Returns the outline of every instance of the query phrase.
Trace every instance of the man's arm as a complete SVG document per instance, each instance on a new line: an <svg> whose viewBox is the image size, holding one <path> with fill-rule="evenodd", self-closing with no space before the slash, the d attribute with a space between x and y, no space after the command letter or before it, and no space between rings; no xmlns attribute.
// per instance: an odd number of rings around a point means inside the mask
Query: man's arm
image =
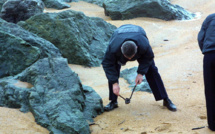
<svg viewBox="0 0 215 134"><path fill-rule="evenodd" d="M198 34L198 43L201 50L202 52L204 39L205 38L206 26L206 22L204 21L201 28L200 32Z"/></svg>
<svg viewBox="0 0 215 134"><path fill-rule="evenodd" d="M115 84L113 83L118 83L119 74L118 74L116 66L117 62L116 61L116 56L112 53L110 52L110 48L108 47L105 54L104 58L102 62L102 65L105 72L107 78L110 83Z"/></svg>
<svg viewBox="0 0 215 134"><path fill-rule="evenodd" d="M142 75L146 74L150 66L153 62L154 54L152 50L151 46L149 46L146 52L139 58L137 60L139 64L139 66L137 72L137 73Z"/></svg>
<svg viewBox="0 0 215 134"><path fill-rule="evenodd" d="M203 45L206 33L207 30L210 23L213 19L214 17L215 19L215 14L212 14L208 16L204 21L201 28L200 32L198 34L198 43L201 50L203 49Z"/></svg>

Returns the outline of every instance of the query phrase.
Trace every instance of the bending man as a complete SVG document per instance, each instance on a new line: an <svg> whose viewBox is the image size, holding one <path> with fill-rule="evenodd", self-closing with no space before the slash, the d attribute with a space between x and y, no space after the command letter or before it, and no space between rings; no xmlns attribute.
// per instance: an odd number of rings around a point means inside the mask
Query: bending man
<svg viewBox="0 0 215 134"><path fill-rule="evenodd" d="M150 87L151 88L156 101L163 100L163 105L167 107L170 111L176 111L177 109L176 107L169 98L157 68L154 62L154 56L153 52L146 35L144 29L139 26L127 24L116 29L111 38L110 42L103 60L102 65L108 80L109 88L109 97L110 103L106 106L104 108L105 111L109 111L114 109L118 107L117 99L119 95L120 89L119 83L118 78L119 80L120 70L121 66L126 64L127 61L132 61L137 60L139 64L137 72L138 74L135 81L136 85L141 83L143 79L143 75L145 75Z"/></svg>

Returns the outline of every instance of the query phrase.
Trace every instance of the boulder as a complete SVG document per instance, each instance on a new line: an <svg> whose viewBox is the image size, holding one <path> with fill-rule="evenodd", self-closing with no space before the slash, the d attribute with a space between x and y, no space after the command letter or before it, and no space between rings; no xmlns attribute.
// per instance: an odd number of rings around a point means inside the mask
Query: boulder
<svg viewBox="0 0 215 134"><path fill-rule="evenodd" d="M82 85L80 80L77 74L70 69L68 65L67 59L61 58L45 58L39 60L19 74L13 77L6 77L0 80L0 106L15 108L20 108L21 111L25 112L29 111L33 113L34 116L37 123L46 128L52 133L57 134L89 134L90 132L88 121L94 121L92 119L103 112L103 105L101 97L91 88ZM17 87L14 83L18 80L30 83L34 86L30 88L25 88Z"/></svg>
<svg viewBox="0 0 215 134"><path fill-rule="evenodd" d="M82 12L78 12L70 10L67 10L62 12L56 13L46 13L34 16L29 19L25 21L19 22L18 25L31 32L36 34L41 37L53 43L61 52L64 58L67 58L70 64L77 64L87 66L100 66L102 60L107 47L111 36L116 27L106 22L102 19L97 17L89 17L85 16Z"/></svg>
<svg viewBox="0 0 215 134"><path fill-rule="evenodd" d="M8 0L3 4L0 16L3 19L9 22L16 23L20 21L26 20L27 19L37 14L41 14L43 12L44 8L45 7L43 2L40 0Z"/></svg>
<svg viewBox="0 0 215 134"><path fill-rule="evenodd" d="M192 13L177 5L174 5L169 2L169 0L105 0L103 6L105 11L105 15L108 16L110 16L112 20L123 20L130 19L138 17L148 17L161 19L166 20L187 20L191 19L196 15Z"/></svg>
<svg viewBox="0 0 215 134"><path fill-rule="evenodd" d="M12 76L17 74L24 70L24 69L28 67L38 60L38 59L46 57L61 57L60 51L51 43L41 38L36 35L25 30L19 26L15 24L11 23L9 23L1 19L0 20L0 48L1 46L0 53L0 63L1 61L0 68L0 78L7 76Z"/></svg>
<svg viewBox="0 0 215 134"><path fill-rule="evenodd" d="M120 72L120 77L124 78L130 85L129 88L130 86L133 90L133 88L135 85L135 81L137 74L137 67L132 67L134 68L125 69ZM136 86L135 91L144 91L152 93L150 92L152 92L150 87L145 77L145 74L143 77L143 80L141 84L137 85L137 88Z"/></svg>

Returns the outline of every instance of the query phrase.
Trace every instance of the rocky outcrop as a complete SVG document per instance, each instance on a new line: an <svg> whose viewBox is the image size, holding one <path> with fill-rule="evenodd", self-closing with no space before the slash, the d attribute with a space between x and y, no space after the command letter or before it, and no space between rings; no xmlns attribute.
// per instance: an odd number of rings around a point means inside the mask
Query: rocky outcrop
<svg viewBox="0 0 215 134"><path fill-rule="evenodd" d="M41 37L53 43L62 53L63 57L67 58L70 64L76 64L88 66L99 66L101 62L107 47L110 38L112 34L116 27L104 21L103 19L95 17L89 17L85 16L82 12L78 12L69 10L58 13L46 13L34 16L24 22L24 21L18 23L20 26L29 31L36 34Z"/></svg>
<svg viewBox="0 0 215 134"><path fill-rule="evenodd" d="M10 77L6 78L0 80L0 106L4 106L14 108L20 108L20 110L24 112L31 111L33 114L37 123L46 128L52 133L57 134L90 134L89 125L87 121L88 120L92 121L92 118L103 112L103 105L102 100L98 94L91 88L87 87L83 87L77 74L72 71L69 67L66 59L62 58L45 58L39 60L28 68L18 75L14 77ZM14 86L16 79L30 83L34 86L30 88L23 88Z"/></svg>
<svg viewBox="0 0 215 134"><path fill-rule="evenodd" d="M9 22L16 23L20 21L26 20L27 19L37 14L41 14L43 12L44 8L45 7L43 2L40 0L8 0L3 4L0 17L5 20Z"/></svg>
<svg viewBox="0 0 215 134"><path fill-rule="evenodd" d="M31 65L39 59L46 57L61 57L60 51L51 43L41 38L36 35L25 30L19 26L15 24L11 23L9 23L1 19L0 20L0 47L1 45L0 54L0 63L1 61L0 68L0 78L7 76L15 75L19 73Z"/></svg>
<svg viewBox="0 0 215 134"><path fill-rule="evenodd" d="M138 17L149 17L161 19L166 20L187 20L191 19L195 16L194 14L187 11L183 8L177 5L173 5L168 1L170 0L105 0L103 6L105 11L105 15L108 16L110 16L112 20L123 20L130 19Z"/></svg>
<svg viewBox="0 0 215 134"><path fill-rule="evenodd" d="M130 85L129 88L130 86L133 90L133 88L135 85L135 81L137 74L137 67L132 67L134 68L126 69L122 70L120 73L120 77L124 78ZM145 77L145 76L144 74L142 83L138 85L135 89L135 91L144 91L152 93L150 92L152 92L150 87Z"/></svg>

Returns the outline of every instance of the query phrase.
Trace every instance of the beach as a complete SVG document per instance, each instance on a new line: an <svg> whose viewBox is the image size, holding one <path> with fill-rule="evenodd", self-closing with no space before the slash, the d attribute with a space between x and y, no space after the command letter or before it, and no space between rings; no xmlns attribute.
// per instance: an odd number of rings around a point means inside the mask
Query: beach
<svg viewBox="0 0 215 134"><path fill-rule="evenodd" d="M207 128L207 116L206 112L204 88L203 77L203 56L199 48L197 40L197 36L203 21L209 14L214 13L215 5L215 1L207 0L171 0L171 4L176 4L197 15L193 20L180 20L168 21L152 18L143 17L127 20L111 20L110 17L104 15L104 9L96 5L84 2L75 2L69 3L72 10L81 11L86 15L92 17L99 17L112 24L118 27L124 24L134 24L143 27L146 32L155 56L155 63L159 71L167 91L169 97L177 107L177 112L172 112L163 106L163 101L155 101L153 94L145 92L134 92L132 99L130 104L125 104L124 100L118 97L119 108L109 112L105 112L94 119L95 123L90 126L91 134L157 134L215 134ZM49 134L48 130L36 124L33 116L30 112L26 113L19 112L19 109L13 109L0 107L0 134ZM78 65L69 64L70 68L77 73L81 80L82 84L92 87L101 97L104 105L109 103L108 97L109 93L108 86L108 82L102 67L90 67L90 68ZM120 78L119 80L120 86L120 93L122 96L129 97L131 93L131 89L128 84L124 79ZM120 69L122 70L138 66L138 62L135 61L129 62ZM63 10L47 9L46 7L45 12L59 12ZM26 83L19 82L17 86L28 87L30 86ZM193 131L192 128L204 127Z"/></svg>

